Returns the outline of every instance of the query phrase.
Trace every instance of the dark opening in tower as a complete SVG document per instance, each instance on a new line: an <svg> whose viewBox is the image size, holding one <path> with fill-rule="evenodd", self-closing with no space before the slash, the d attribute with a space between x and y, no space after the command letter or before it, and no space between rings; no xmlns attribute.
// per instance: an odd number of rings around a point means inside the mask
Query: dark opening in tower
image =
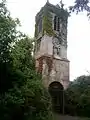
<svg viewBox="0 0 90 120"><path fill-rule="evenodd" d="M59 31L60 29L60 18L56 16L54 18L54 30Z"/></svg>
<svg viewBox="0 0 90 120"><path fill-rule="evenodd" d="M64 89L62 85L61 86L60 82L55 81L53 82L49 85L49 92L51 96L52 100L52 105L53 111L61 113L63 113L64 109Z"/></svg>

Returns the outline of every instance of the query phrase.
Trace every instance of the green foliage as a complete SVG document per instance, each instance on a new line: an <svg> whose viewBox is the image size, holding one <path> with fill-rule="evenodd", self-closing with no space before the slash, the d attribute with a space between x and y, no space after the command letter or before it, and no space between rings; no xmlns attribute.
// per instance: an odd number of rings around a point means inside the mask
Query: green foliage
<svg viewBox="0 0 90 120"><path fill-rule="evenodd" d="M50 110L50 99L48 93L43 87L43 85L42 85L39 77L36 77L38 76L34 74L34 75L33 79L27 79L26 83L22 86L19 89L17 86L13 88L15 89L10 89L8 93L5 93L4 97L2 96L1 95L2 99L0 101L0 119L5 120L14 120L18 119L25 120L44 120L49 119L49 116L51 119Z"/></svg>
<svg viewBox="0 0 90 120"><path fill-rule="evenodd" d="M32 55L33 50L33 46L32 39L30 39L27 37L19 41L14 45L12 49L11 56L13 59L13 65L15 68L16 69L21 69L19 70L23 71L27 68L36 70L35 69L34 63L34 59Z"/></svg>
<svg viewBox="0 0 90 120"><path fill-rule="evenodd" d="M66 97L67 99L66 104L66 108L68 113L74 115L86 116L90 117L90 113L89 115L90 109L90 76L82 76L78 77L75 81L74 79L74 82L72 82L66 92L67 97Z"/></svg>
<svg viewBox="0 0 90 120"><path fill-rule="evenodd" d="M20 32L16 30L17 25L19 25L19 20L18 19L14 20L10 17L10 15L5 6L5 3L3 2L1 3L0 4L1 7L0 8L1 13L0 11L0 62L5 62L3 63L8 62L9 62L10 58L9 53L10 53L11 43L14 42L15 42L16 38L17 40L20 35Z"/></svg>
<svg viewBox="0 0 90 120"><path fill-rule="evenodd" d="M41 76L36 73L35 70L35 66L33 57L31 53L32 53L32 49L33 49L32 45L32 41L30 39L26 38L17 42L14 46L12 50L11 56L12 56L13 61L13 65L15 73L13 73L14 75L12 79L16 79L15 80L14 82L13 80L14 88L8 90L8 92L1 94L0 107L1 114L0 115L0 119L7 120L14 120L18 119L25 120L42 120L51 119L51 103L49 94L47 90L43 87L42 82Z"/></svg>
<svg viewBox="0 0 90 120"><path fill-rule="evenodd" d="M70 10L74 12L75 10L78 14L78 12L83 12L85 9L87 12L87 14L88 12L90 16L90 6L89 5L90 1L88 0L75 0L74 5L72 6L70 6Z"/></svg>
<svg viewBox="0 0 90 120"><path fill-rule="evenodd" d="M14 75L13 72L14 72L12 67L10 54L11 52L11 48L13 43L15 43L15 41L21 38L21 33L19 31L18 32L16 28L19 24L19 20L17 19L15 20L10 17L10 14L7 9L4 1L3 0L0 4L0 92L4 92L8 90L9 88L13 87L12 83L13 81L12 79L16 73Z"/></svg>
<svg viewBox="0 0 90 120"><path fill-rule="evenodd" d="M52 20L49 13L48 15L47 13L47 16L44 16L43 19L43 34L46 34L50 36L54 36L55 35L54 31L52 27Z"/></svg>
<svg viewBox="0 0 90 120"><path fill-rule="evenodd" d="M42 81L41 76L36 73L35 68L35 61L32 54L33 52L33 40L28 38L19 33L16 28L19 22L19 20L14 20L11 18L9 13L6 8L4 2L0 3L0 99L0 120L17 120L15 119L24 120L47 120L45 119L51 120L51 104L50 97L47 90L46 90L42 84Z"/></svg>
<svg viewBox="0 0 90 120"><path fill-rule="evenodd" d="M33 50L32 44L32 40L31 40L27 38L23 39L18 42L17 42L12 51L11 57L12 56L13 58L14 68L15 66L16 71L20 71L24 76L23 77L25 78L23 82L21 79L21 81L19 80L13 84L21 88L20 89L22 97L21 102L18 107L17 108L17 112L20 105L24 111L22 113L21 118L25 119L26 120L30 119L41 120L49 119L50 115L51 106L50 102L50 98L47 90L43 87L40 75L39 75L35 72L35 68L34 59L31 53L32 53L32 48ZM22 101L24 102L23 104ZM19 97L18 99L20 99ZM24 99L24 101L22 100ZM23 86L20 86L21 85Z"/></svg>
<svg viewBox="0 0 90 120"><path fill-rule="evenodd" d="M54 36L55 35L54 31L52 27L52 16L50 12L47 10L50 10L46 7L48 6L44 7L44 11L43 22L43 34L46 34L50 36Z"/></svg>

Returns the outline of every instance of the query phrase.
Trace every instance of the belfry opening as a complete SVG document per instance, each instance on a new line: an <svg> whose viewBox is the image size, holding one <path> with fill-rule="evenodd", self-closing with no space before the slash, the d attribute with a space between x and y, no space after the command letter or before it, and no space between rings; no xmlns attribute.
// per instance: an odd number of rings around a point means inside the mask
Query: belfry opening
<svg viewBox="0 0 90 120"><path fill-rule="evenodd" d="M50 84L48 89L52 100L52 108L54 112L62 113L63 115L64 111L64 90L63 85L59 82L55 82L57 81L53 82Z"/></svg>

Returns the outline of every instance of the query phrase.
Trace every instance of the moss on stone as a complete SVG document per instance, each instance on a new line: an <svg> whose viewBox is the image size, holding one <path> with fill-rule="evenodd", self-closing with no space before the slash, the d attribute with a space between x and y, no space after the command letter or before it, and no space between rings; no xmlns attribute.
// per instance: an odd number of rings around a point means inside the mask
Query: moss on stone
<svg viewBox="0 0 90 120"><path fill-rule="evenodd" d="M47 14L46 13L43 17L43 35L46 34L50 36L54 36L55 35L54 31L52 27L52 16L48 11Z"/></svg>

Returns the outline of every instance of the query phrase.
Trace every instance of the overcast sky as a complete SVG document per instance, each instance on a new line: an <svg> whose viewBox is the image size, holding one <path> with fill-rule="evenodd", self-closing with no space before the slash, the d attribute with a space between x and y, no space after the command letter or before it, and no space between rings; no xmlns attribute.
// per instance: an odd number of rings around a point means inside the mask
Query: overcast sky
<svg viewBox="0 0 90 120"><path fill-rule="evenodd" d="M90 29L90 21L88 21L88 19L85 13L80 13L79 15L73 14L71 16L68 20L68 58L70 61L70 80L72 80L81 75L88 74L87 71L89 71L90 72L90 38L90 33L89 35ZM14 18L18 17L21 22L22 25L21 30L22 31L32 37L33 37L34 33L35 16L36 14L40 9L46 2L46 0L7 0L8 9L9 9L13 18ZM63 3L64 1L66 7L73 4L73 0L63 0ZM55 5L60 2L58 1L60 0L49 0L50 2L51 3Z"/></svg>

